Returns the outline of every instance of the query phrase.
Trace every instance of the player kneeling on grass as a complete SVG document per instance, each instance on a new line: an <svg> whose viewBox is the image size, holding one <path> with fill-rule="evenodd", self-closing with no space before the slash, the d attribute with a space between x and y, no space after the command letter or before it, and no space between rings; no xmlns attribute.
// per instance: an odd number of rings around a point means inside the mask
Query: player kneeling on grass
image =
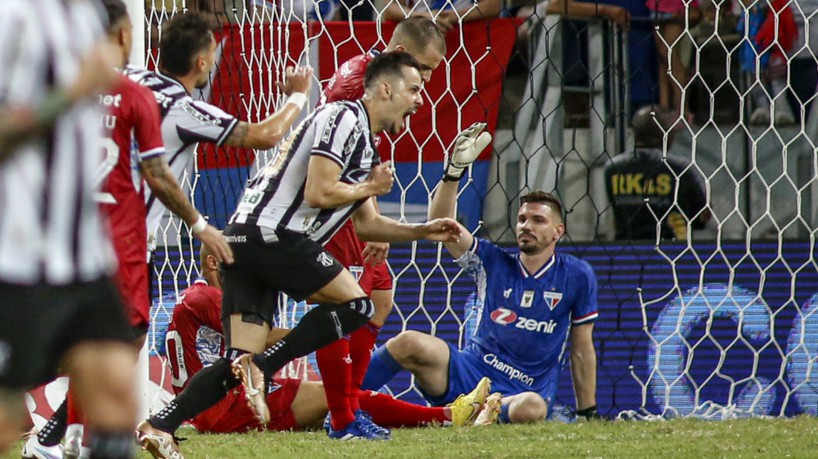
<svg viewBox="0 0 818 459"><path fill-rule="evenodd" d="M180 295L166 337L166 347L171 368L173 389L177 394L182 391L192 376L218 359L224 350L223 331L221 321L221 305L222 293L217 261L208 248L204 245L201 249L202 277ZM266 402L271 414L270 420L263 426L245 400L244 387L239 386L217 404L190 420L191 424L200 432L227 433L254 430L291 430L315 427L320 427L328 412L322 383L292 378L276 378L268 386ZM447 407L425 407L397 400L388 395L370 391L358 391L357 396L361 407L378 425L386 427L419 426L434 424L461 426L472 424L483 409L490 390L490 380L484 377L469 394L463 395ZM272 329L268 339L270 346L290 330ZM495 404L491 409L498 410L500 404Z"/></svg>
<svg viewBox="0 0 818 459"><path fill-rule="evenodd" d="M510 254L489 241L475 238L462 227L460 240L443 243L460 266L477 281L478 298L483 305L477 330L463 351L436 337L414 331L405 331L390 340L373 355L363 388L377 390L402 369L410 370L426 399L434 405L448 404L466 387L471 387L482 377L491 377L493 388L504 395L499 420L503 422L532 422L546 419L556 390L565 341L570 337L570 360L579 416L598 417L596 406L596 359L592 336L593 324L597 316L597 282L591 267L584 261L556 251L556 244L565 232L561 203L552 194L535 191L521 197L516 227L518 254ZM464 171L490 142L491 134L481 133L486 124L477 123L457 137L443 180L438 187L429 210L429 218L453 217L459 180Z"/></svg>

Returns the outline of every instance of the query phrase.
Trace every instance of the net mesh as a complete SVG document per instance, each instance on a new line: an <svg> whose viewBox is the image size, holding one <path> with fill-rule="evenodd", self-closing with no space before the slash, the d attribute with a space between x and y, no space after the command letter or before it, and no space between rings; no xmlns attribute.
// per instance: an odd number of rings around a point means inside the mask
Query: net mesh
<svg viewBox="0 0 818 459"><path fill-rule="evenodd" d="M813 116L816 81L818 22L809 1L701 1L697 9L685 0L678 15L658 13L641 4L631 9L630 31L623 30L614 10L598 10L590 20L566 20L567 11L547 5L506 5L509 18L464 24L447 33L448 55L425 89L425 112L414 116L405 132L381 146L397 164L398 174L394 191L379 203L383 213L403 221L421 221L454 134L474 121L487 120L494 135L493 148L470 170L461 190L458 216L470 230L496 242L513 246L517 198L535 188L555 192L565 202L567 233L559 249L589 261L598 276L600 318L594 327L598 359L598 403L601 412L635 420L687 415L711 419L766 415L815 414L818 393L812 378L818 344L813 308L818 287L818 266L814 263L817 116ZM208 87L194 95L251 121L261 120L281 103L275 83L287 65L310 63L316 70L315 94L342 62L373 47L385 47L394 24L353 21L384 7L366 2L247 2L228 0L182 1L147 1L148 66L155 67L162 23L180 10L199 9L211 12L219 23L219 60ZM660 101L676 109L672 125L664 128L661 158L682 157L686 166L671 173L674 184L693 174L701 178L707 205L690 213L678 185L670 188L668 209L640 217L657 229L681 213L681 234L615 241L615 218L604 173L608 163L634 145L629 119L637 107ZM473 283L452 263L447 253L430 243L395 245L390 254L390 268L395 280L395 306L379 341L412 328L463 346L471 328ZM222 228L254 167L272 154L202 145L195 169L183 180L199 209ZM162 356L162 332L178 294L197 277L196 246L183 222L169 216L162 224L155 264L152 353ZM396 395L413 401L419 394L411 378L402 374L388 388ZM570 373L564 370L556 405L573 406ZM290 303L282 307L281 325L291 326L307 307ZM627 192L645 199L650 185L633 178ZM290 373L305 378L309 367L302 360ZM702 230L689 223L706 214L712 217ZM151 378L162 384L161 364ZM795 26L795 41L785 38Z"/></svg>

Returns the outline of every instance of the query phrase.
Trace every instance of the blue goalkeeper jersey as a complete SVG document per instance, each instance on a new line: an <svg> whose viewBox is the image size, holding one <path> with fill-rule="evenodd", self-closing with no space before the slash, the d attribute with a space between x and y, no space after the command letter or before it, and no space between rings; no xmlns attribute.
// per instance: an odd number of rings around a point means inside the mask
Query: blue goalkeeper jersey
<svg viewBox="0 0 818 459"><path fill-rule="evenodd" d="M457 260L458 264L477 281L477 296L483 306L474 335L470 337L465 351L475 354L480 360L506 375L512 380L517 380L535 392L551 393L555 390L570 326L592 322L598 317L596 276L589 264L571 255L555 253L537 273L529 273L520 261L519 254L511 254L488 241L475 238L471 249Z"/></svg>

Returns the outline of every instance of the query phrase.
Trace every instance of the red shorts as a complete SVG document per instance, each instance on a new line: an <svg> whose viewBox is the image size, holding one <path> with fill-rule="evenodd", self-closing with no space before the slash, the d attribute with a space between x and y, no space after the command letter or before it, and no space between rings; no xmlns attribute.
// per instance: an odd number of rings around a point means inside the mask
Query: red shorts
<svg viewBox="0 0 818 459"><path fill-rule="evenodd" d="M140 257L138 261L126 261L120 260L117 274L115 278L117 286L123 299L124 309L129 322L131 326L136 328L147 329L149 322L150 307L148 267L143 258L145 257Z"/></svg>
<svg viewBox="0 0 818 459"><path fill-rule="evenodd" d="M335 258L355 276L359 284L366 294L370 297L373 290L392 290L393 284L386 261L378 266L364 263L363 254L366 243L360 240L356 233L353 222L349 219L326 245L325 249L331 253Z"/></svg>
<svg viewBox="0 0 818 459"><path fill-rule="evenodd" d="M217 404L191 420L191 424L200 432L211 433L238 433L250 430L262 430L261 425L253 412L246 403L243 386L238 386ZM301 383L301 379L274 379L273 391L267 394L267 404L270 410L271 419L266 428L270 430L282 431L298 429L291 407Z"/></svg>

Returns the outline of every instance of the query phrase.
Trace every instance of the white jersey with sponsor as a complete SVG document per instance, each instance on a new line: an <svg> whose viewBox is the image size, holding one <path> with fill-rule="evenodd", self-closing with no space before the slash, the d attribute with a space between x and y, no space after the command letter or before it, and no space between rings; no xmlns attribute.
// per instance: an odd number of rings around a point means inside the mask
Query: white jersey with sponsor
<svg viewBox="0 0 818 459"><path fill-rule="evenodd" d="M219 146L227 139L239 120L217 107L203 101L195 100L189 95L183 85L175 79L162 73L134 67L128 67L125 72L130 78L153 91L160 108L162 135L168 163L177 181L181 182L186 175L193 172L195 153L199 142L208 142ZM147 226L149 238L156 232L166 208L148 188L146 192L147 218Z"/></svg>
<svg viewBox="0 0 818 459"><path fill-rule="evenodd" d="M321 209L309 207L304 197L308 166L311 156L316 155L332 160L341 168L339 179L343 183L354 184L366 181L372 168L381 162L371 134L368 115L361 100L335 102L320 107L302 123L279 148L272 160L264 166L246 189L230 222L253 225L273 230L284 230L304 234L322 244L326 243L364 201L337 208Z"/></svg>
<svg viewBox="0 0 818 459"><path fill-rule="evenodd" d="M30 285L43 282L55 285L92 281L111 274L116 263L107 231L101 221L98 205L94 201L97 168L102 158L102 113L96 99L90 98L71 108L58 119L53 129L14 148L9 159L0 164L0 282ZM56 89L71 86L79 76L83 58L104 35L99 12L88 0L5 0L0 8L0 106L37 107Z"/></svg>

